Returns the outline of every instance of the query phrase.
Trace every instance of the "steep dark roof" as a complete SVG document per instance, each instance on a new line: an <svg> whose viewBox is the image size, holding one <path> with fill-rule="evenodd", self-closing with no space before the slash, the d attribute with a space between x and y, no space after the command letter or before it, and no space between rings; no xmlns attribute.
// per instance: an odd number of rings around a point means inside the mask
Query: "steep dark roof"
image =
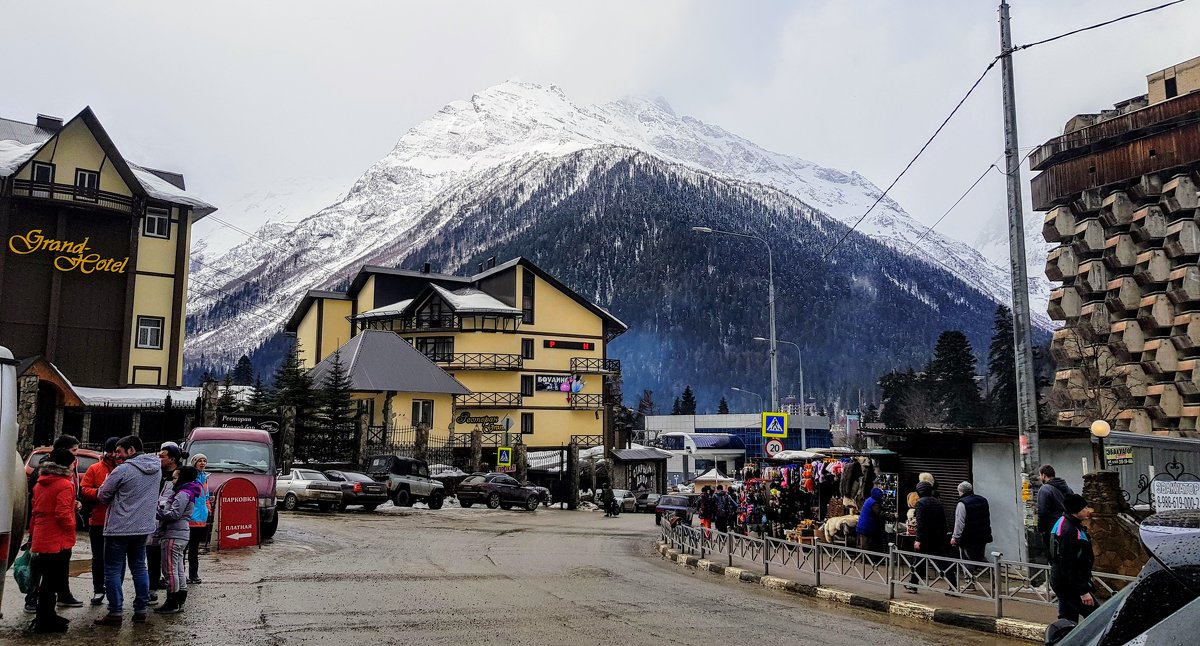
<svg viewBox="0 0 1200 646"><path fill-rule="evenodd" d="M364 330L339 349L342 363L355 391L370 392L382 392L386 391L467 395L470 391L395 333L390 331ZM321 384L332 366L334 355L330 355L310 371L315 384Z"/></svg>

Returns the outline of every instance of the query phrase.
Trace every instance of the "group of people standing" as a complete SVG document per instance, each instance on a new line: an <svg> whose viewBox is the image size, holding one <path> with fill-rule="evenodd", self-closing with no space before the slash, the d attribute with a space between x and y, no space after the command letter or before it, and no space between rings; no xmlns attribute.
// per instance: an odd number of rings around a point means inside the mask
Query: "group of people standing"
<svg viewBox="0 0 1200 646"><path fill-rule="evenodd" d="M72 595L69 585L69 565L76 532L76 516L85 501L92 505L87 522L92 556L93 607L108 603L108 614L93 621L98 626L120 626L124 620L123 584L127 566L135 589L132 622L146 622L150 605L159 602L158 592L165 590L165 602L154 610L164 614L183 612L188 584L200 583L197 557L200 543L204 542L209 510L208 478L205 455L192 455L185 465L182 451L176 443L164 443L157 454L145 453L139 437L110 438L105 444L101 459L79 479L75 466L79 441L70 435L62 435L32 475L29 549L34 553L31 570L34 586L26 598L25 611L36 615L31 627L34 633L66 632L70 620L57 614L55 606L80 607L84 604ZM185 558L191 563L185 576Z"/></svg>
<svg viewBox="0 0 1200 646"><path fill-rule="evenodd" d="M993 541L991 529L990 507L986 498L975 493L973 484L964 480L957 487L958 499L952 530L948 523L944 507L936 492L936 482L932 474L922 473L916 486L916 501L909 499L910 516L915 526L914 550L931 557L952 557L956 554L959 559L984 563L987 544ZM913 566L906 590L911 593L917 593L917 585L922 579L919 567ZM957 569L952 565L942 573L951 588L957 588Z"/></svg>
<svg viewBox="0 0 1200 646"><path fill-rule="evenodd" d="M741 504L723 485L718 484L715 490L709 486L702 487L698 510L702 528L709 529L715 528L720 532L726 532L738 523L738 517Z"/></svg>

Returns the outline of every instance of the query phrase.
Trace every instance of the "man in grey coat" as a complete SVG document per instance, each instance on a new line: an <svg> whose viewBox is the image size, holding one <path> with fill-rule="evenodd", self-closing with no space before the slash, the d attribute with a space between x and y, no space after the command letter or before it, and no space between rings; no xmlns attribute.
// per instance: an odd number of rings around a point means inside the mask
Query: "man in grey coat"
<svg viewBox="0 0 1200 646"><path fill-rule="evenodd" d="M118 441L115 454L119 464L111 473L97 492L98 501L109 505L104 531L105 543L105 591L109 601L107 615L95 620L95 624L105 626L120 626L123 620L123 598L122 587L127 562L134 583L135 593L133 622L146 622L149 599L149 580L146 561L146 537L155 531L161 469L158 455L142 453L143 445L137 436L128 436Z"/></svg>

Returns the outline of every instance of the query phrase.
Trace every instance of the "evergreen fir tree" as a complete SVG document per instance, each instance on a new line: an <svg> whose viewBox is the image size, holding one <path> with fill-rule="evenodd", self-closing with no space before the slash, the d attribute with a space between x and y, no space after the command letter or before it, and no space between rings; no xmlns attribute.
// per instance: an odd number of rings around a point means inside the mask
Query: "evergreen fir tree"
<svg viewBox="0 0 1200 646"><path fill-rule="evenodd" d="M227 412L235 412L239 410L238 405L238 401L232 389L233 384L232 375L227 372L222 381L222 388L217 403L217 407L218 411Z"/></svg>
<svg viewBox="0 0 1200 646"><path fill-rule="evenodd" d="M729 414L729 409L727 401L723 396L719 401L718 410L718 414L724 415Z"/></svg>
<svg viewBox="0 0 1200 646"><path fill-rule="evenodd" d="M875 403L871 403L864 411L862 417L862 424L877 423L880 421L880 413L879 408Z"/></svg>
<svg viewBox="0 0 1200 646"><path fill-rule="evenodd" d="M247 355L242 355L238 360L232 373L233 385L248 386L252 385L254 378L254 371L250 360Z"/></svg>
<svg viewBox="0 0 1200 646"><path fill-rule="evenodd" d="M976 358L968 340L961 331L944 331L939 337L933 358L927 371L933 394L944 417L943 422L953 427L967 428L981 426L984 420L982 399L976 381Z"/></svg>
<svg viewBox="0 0 1200 646"><path fill-rule="evenodd" d="M272 406L271 402L273 395L264 385L261 378L256 375L251 393L249 399L249 404L248 408L249 412L262 414L267 413L271 410Z"/></svg>
<svg viewBox="0 0 1200 646"><path fill-rule="evenodd" d="M994 327L988 355L988 366L990 385L987 402L987 406L991 424L1003 426L1017 425L1017 395L1012 311L1002 303L997 308L994 318Z"/></svg>
<svg viewBox="0 0 1200 646"><path fill-rule="evenodd" d="M294 453L297 460L309 459L316 426L315 412L318 404L311 376L303 367L298 356L300 342L296 342L290 349L287 355L275 373L273 381L275 389L272 404L281 410L285 407L294 407L296 412L295 421L296 436Z"/></svg>
<svg viewBox="0 0 1200 646"><path fill-rule="evenodd" d="M671 415L683 415L680 400L677 396L674 400L672 407Z"/></svg>
<svg viewBox="0 0 1200 646"><path fill-rule="evenodd" d="M319 419L333 430L338 431L351 426L355 419L355 404L352 397L352 384L341 360L340 351L335 351L332 358L330 370L326 374L321 385Z"/></svg>
<svg viewBox="0 0 1200 646"><path fill-rule="evenodd" d="M694 394L689 384L685 389L680 400L680 414L687 415L697 415L697 402Z"/></svg>

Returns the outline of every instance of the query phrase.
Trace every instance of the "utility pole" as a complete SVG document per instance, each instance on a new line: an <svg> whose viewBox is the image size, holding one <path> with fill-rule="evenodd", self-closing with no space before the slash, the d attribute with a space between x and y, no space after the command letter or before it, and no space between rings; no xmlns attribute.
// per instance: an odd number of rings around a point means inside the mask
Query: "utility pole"
<svg viewBox="0 0 1200 646"><path fill-rule="evenodd" d="M1028 284L1023 217L1019 148L1018 144L1009 6L1006 0L1002 0L999 8L1000 18L1001 59L1004 113L1005 147L1011 279L1012 283L1018 419L1020 435L1021 469L1029 484L1031 493L1035 491L1039 483L1036 473L1040 465L1037 418L1037 395L1033 367L1031 315L1028 294ZM1016 493L1018 503L1024 502L1026 537L1030 537L1035 515L1034 495L1027 501L1022 501L1022 490Z"/></svg>

